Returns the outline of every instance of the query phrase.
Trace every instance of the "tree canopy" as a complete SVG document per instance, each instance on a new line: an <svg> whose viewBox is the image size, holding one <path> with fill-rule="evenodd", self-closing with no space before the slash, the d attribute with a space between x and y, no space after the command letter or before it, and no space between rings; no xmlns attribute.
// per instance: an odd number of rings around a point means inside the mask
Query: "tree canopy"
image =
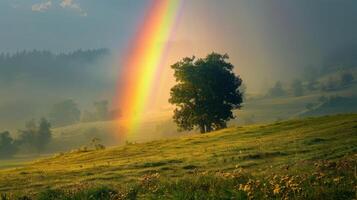
<svg viewBox="0 0 357 200"><path fill-rule="evenodd" d="M6 158L10 157L14 154L16 153L17 149L14 141L11 137L9 132L7 131L0 133L0 159L2 158Z"/></svg>
<svg viewBox="0 0 357 200"><path fill-rule="evenodd" d="M203 58L187 57L176 63L171 66L174 71L174 76L176 80L177 84L171 88L171 95L169 102L176 106L173 118L175 122L181 130L191 130L198 127L202 133L208 132L226 127L227 121L234 118L232 110L240 108L243 100L243 95L239 88L243 82L239 76L234 74L233 70L234 66L228 62L229 56L226 54L222 55L214 52Z"/></svg>
<svg viewBox="0 0 357 200"><path fill-rule="evenodd" d="M45 118L42 118L37 125L35 120L32 120L26 123L25 128L24 130L19 130L19 137L17 141L17 144L21 146L23 148L29 150L34 150L38 152L40 152L44 150L50 142L52 138L51 125Z"/></svg>

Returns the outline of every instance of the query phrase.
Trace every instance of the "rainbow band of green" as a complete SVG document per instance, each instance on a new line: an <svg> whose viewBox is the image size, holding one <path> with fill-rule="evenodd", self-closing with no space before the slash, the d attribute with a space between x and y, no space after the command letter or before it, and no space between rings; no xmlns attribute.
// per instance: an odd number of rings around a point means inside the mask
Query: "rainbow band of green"
<svg viewBox="0 0 357 200"><path fill-rule="evenodd" d="M138 34L135 39L131 50L127 57L125 63L124 68L121 72L120 77L124 80L118 91L118 106L122 111L123 118L119 123L121 128L125 126L125 134L127 135L134 134L138 129L142 121L142 116L146 109L148 102L150 102L150 93L156 88L160 81L158 81L163 57L164 57L168 42L176 21L178 18L180 8L182 4L182 0L153 0L150 9L149 9L144 23L140 29Z"/></svg>

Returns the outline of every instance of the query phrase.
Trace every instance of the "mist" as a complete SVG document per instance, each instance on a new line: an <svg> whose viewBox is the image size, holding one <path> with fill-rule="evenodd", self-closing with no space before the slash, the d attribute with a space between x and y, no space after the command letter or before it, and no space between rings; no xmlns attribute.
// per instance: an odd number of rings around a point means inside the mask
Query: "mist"
<svg viewBox="0 0 357 200"><path fill-rule="evenodd" d="M57 54L47 51L41 51L37 50L29 51L23 51L11 54L1 54L0 59L0 74L1 85L0 94L2 97L0 103L0 125L2 129L17 129L24 125L25 121L42 117L47 117L51 107L54 104L68 99L72 99L79 104L80 109L89 109L92 105L94 101L105 100L111 100L113 97L116 78L111 53L108 49L97 49L95 50L79 50L71 52Z"/></svg>
<svg viewBox="0 0 357 200"><path fill-rule="evenodd" d="M242 110L236 112L238 118L229 122L233 125L249 124L255 122L268 122L302 115L308 104L316 104L318 97L323 96L327 98L334 95L356 96L352 86L341 85L341 78L346 72L356 76L357 56L357 3L351 0L343 1L324 0L310 1L306 0L298 1L289 0L285 1L230 1L198 0L184 2L174 29L162 62L167 76L154 95L156 100L150 103L151 110L143 115L147 116L142 135L131 139L136 140L149 140L166 136L175 136L180 134L172 120L173 106L168 103L171 87L176 83L170 66L185 57L204 57L211 52L226 53L230 56L229 61L235 66L234 72L241 76L244 85L245 101ZM77 105L81 113L81 119L70 125L79 126L83 123L97 122L93 116L96 109L94 102L108 101L108 112L120 111L113 101L117 94L119 72L124 67L126 53L141 23L140 19L145 15L145 3L128 1L99 3L95 1L82 2L81 7L82 14L75 10L66 10L54 2L52 6L38 12L31 10L31 2L18 2L14 5L5 1L0 3L0 11L4 17L0 18L0 27L4 27L0 34L0 79L0 130L10 130L14 134L32 119L48 118L53 106L64 101L71 100ZM274 87L278 81L285 91L287 102L293 95L292 83L300 83L304 89L304 100L288 106L278 113L269 115L268 108L278 109L273 96ZM84 134L95 129L103 135L113 134L113 129L102 129L91 124L79 132ZM55 126L57 137L69 133ZM314 91L306 89L313 80L318 83ZM91 120L81 120L85 113ZM339 85L334 88L329 88L328 84ZM105 116L106 123L113 119ZM81 136L79 140L90 140ZM260 111L254 110L260 106Z"/></svg>
<svg viewBox="0 0 357 200"><path fill-rule="evenodd" d="M357 44L357 34L356 21L357 3L353 1L295 1L282 1L198 1L187 3L182 12L182 17L175 33L176 44L172 45L173 55L193 55L202 56L212 51L216 51L230 54L232 63L236 65L236 70L243 78L248 87L248 91L255 92L263 92L267 86L271 85L278 79L286 81L292 78L297 78L301 76L304 69L310 67L323 67L331 53L348 47L352 44Z"/></svg>
<svg viewBox="0 0 357 200"><path fill-rule="evenodd" d="M357 133L357 0L351 0L79 0L0 0L0 199L238 199L356 199Z"/></svg>

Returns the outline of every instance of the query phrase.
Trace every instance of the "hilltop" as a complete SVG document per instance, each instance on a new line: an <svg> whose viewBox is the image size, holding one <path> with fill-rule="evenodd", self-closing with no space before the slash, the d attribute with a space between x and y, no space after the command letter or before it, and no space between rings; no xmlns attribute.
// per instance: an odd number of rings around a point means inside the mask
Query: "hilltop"
<svg viewBox="0 0 357 200"><path fill-rule="evenodd" d="M208 174L217 173L231 173L239 169L258 177L281 172L292 174L310 172L316 162L323 161L337 162L344 159L354 159L357 152L357 114L352 114L318 117L284 121L275 123L233 127L210 133L182 137L175 139L160 140L144 143L131 144L99 150L74 151L39 160L20 167L0 171L0 192L32 193L51 188L69 188L80 185L100 186L104 185L116 188L133 184L141 180L145 177L157 174L163 179L169 181L175 181L192 176L198 173Z"/></svg>

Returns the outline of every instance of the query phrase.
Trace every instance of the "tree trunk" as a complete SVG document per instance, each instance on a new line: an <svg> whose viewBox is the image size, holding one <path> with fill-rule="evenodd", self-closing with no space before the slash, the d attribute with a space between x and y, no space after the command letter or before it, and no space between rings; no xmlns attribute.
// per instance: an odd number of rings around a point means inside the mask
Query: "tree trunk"
<svg viewBox="0 0 357 200"><path fill-rule="evenodd" d="M206 132L211 132L212 130L212 126L213 125L209 124L204 125L206 126Z"/></svg>

